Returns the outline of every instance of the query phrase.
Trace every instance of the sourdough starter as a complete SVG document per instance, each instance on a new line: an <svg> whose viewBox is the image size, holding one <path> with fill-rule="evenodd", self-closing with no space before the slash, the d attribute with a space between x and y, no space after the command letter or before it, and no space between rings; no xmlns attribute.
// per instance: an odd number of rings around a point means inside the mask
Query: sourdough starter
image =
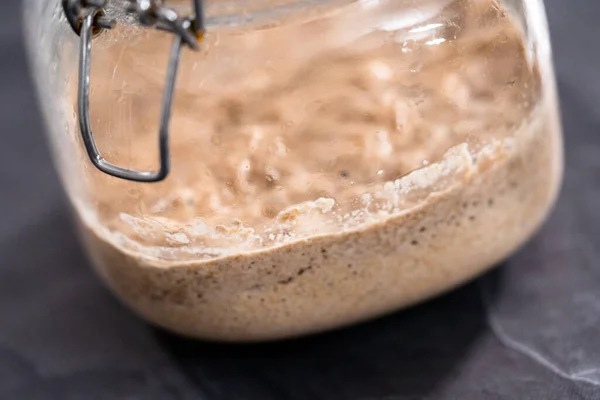
<svg viewBox="0 0 600 400"><path fill-rule="evenodd" d="M345 325L403 308L457 286L494 265L520 246L543 221L556 195L562 167L560 135L553 94L517 24L497 3L486 0L459 0L409 15L403 2L354 3L318 18L246 30L209 30L202 53L184 52L171 125L172 173L166 181L154 184L131 183L96 172L82 151L80 155L88 196L75 201L85 242L101 275L122 300L147 320L184 335L221 340L263 340L300 335ZM139 169L156 169L158 115L170 35L124 26L95 39L92 75L92 118L99 147L111 162Z"/></svg>

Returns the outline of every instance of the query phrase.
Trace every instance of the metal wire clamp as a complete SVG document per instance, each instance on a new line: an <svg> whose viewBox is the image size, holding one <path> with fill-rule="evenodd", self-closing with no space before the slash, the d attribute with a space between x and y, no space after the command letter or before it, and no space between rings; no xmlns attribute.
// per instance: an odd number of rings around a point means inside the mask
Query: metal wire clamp
<svg viewBox="0 0 600 400"><path fill-rule="evenodd" d="M164 6L161 0L130 0L126 11L136 13L142 25L154 27L161 30L172 32L175 36L172 45L167 69L166 82L162 100L158 142L160 159L160 168L155 171L138 171L118 166L105 160L99 152L95 142L90 119L90 75L92 38L105 29L112 29L115 25L115 21L107 18L104 9L108 0L62 0L63 9L70 26L80 37L80 52L78 82L78 117L81 136L91 162L102 172L118 178L139 182L156 182L164 180L170 172L169 131L175 87L181 51L184 44L197 51L204 34L204 23L203 0L192 0L195 14L189 17L181 17L175 11Z"/></svg>

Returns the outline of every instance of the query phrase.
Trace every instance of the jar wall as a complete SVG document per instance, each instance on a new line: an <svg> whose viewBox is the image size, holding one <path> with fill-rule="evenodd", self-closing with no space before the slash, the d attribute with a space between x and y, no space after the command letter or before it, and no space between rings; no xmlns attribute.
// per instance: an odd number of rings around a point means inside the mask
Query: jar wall
<svg viewBox="0 0 600 400"><path fill-rule="evenodd" d="M73 140L76 129L76 118L73 100L74 93L71 89L77 78L78 40L66 23L62 14L62 8L59 1L24 0L23 5L24 31L23 31L30 69L37 93L39 107L46 127L46 135L59 176L71 199L81 198L86 195L81 172L84 159L77 158L79 143Z"/></svg>
<svg viewBox="0 0 600 400"><path fill-rule="evenodd" d="M88 161L76 127L76 36L60 17L60 5L30 0L28 6L45 22L28 34L30 51L57 164L80 219L82 235L100 273L123 300L150 321L188 335L232 340L265 339L322 330L397 309L454 287L496 263L520 246L540 225L554 201L562 172L562 146L548 39L541 2L506 1L506 7L489 0L435 0L423 2L381 0L349 3L318 13L304 13L279 24L219 26L209 24L203 51L183 53L171 123L171 173L165 181L153 184L129 182L103 174ZM115 164L143 170L158 168L158 122L171 34L121 24L93 40L91 112L95 136L102 155Z"/></svg>

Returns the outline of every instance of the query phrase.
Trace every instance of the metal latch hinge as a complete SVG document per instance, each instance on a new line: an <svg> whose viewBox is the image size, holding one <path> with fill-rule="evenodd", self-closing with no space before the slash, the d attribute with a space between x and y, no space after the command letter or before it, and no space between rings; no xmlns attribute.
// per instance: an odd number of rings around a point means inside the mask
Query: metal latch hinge
<svg viewBox="0 0 600 400"><path fill-rule="evenodd" d="M63 11L72 29L80 36L80 46L78 82L78 117L81 136L91 162L101 171L115 177L138 182L157 182L165 179L170 170L169 131L174 93L181 51L184 44L197 51L204 35L204 21L203 0L192 0L194 15L182 17L175 11L165 6L161 0L127 0L126 12L135 13L142 25L171 32L175 35L171 49L167 71L165 87L162 100L158 140L160 163L159 169L155 171L138 171L118 166L105 160L99 152L95 142L90 119L90 75L92 38L105 29L112 29L117 22L107 17L105 11L107 0L62 0Z"/></svg>

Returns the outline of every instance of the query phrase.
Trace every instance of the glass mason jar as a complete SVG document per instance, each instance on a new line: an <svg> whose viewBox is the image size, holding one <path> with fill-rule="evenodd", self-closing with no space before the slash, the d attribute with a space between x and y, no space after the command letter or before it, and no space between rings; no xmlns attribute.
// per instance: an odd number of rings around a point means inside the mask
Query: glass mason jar
<svg viewBox="0 0 600 400"><path fill-rule="evenodd" d="M83 242L100 276L125 303L150 322L190 337L237 341L267 340L307 334L353 323L412 305L464 283L506 258L537 231L556 199L562 175L562 142L549 39L541 0L221 0L159 2L152 0L26 0L25 5L29 55L55 163L72 204Z"/></svg>

